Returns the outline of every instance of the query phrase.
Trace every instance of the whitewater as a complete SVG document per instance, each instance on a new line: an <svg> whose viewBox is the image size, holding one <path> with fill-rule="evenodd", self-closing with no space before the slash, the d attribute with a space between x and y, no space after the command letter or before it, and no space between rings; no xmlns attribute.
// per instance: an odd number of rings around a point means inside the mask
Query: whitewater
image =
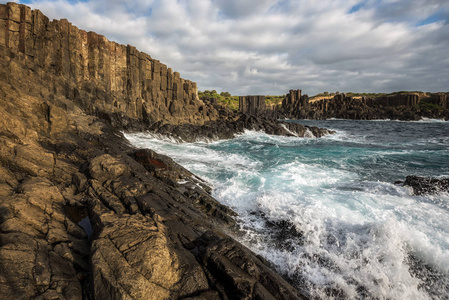
<svg viewBox="0 0 449 300"><path fill-rule="evenodd" d="M449 122L429 120L419 122L330 120L326 121L301 120L296 122L307 125L325 127L337 133L321 138L306 138L273 136L260 132L248 131L234 139L213 142L181 143L159 138L147 133L125 134L126 138L136 147L148 148L169 156L177 162L212 185L214 197L238 213L239 232L235 234L235 238L268 261L295 286L314 299L449 299L449 195L445 193L423 196L413 196L411 188L394 183L410 175L441 177L449 176Z"/></svg>

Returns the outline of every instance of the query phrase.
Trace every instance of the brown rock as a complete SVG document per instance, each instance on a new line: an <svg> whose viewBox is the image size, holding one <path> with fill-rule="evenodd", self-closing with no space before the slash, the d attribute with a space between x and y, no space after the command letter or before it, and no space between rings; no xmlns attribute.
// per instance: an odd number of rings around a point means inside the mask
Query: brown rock
<svg viewBox="0 0 449 300"><path fill-rule="evenodd" d="M141 215L125 215L118 217L105 215L100 217L104 226L97 239L93 242L92 249L93 278L94 282L96 299L111 299L123 297L133 299L166 299L170 297L170 292L181 278L180 265L175 255L170 250L167 244L167 240L163 233L163 225Z"/></svg>
<svg viewBox="0 0 449 300"><path fill-rule="evenodd" d="M81 299L82 288L75 276L76 272L71 260L74 261L72 250L68 250L64 253L56 251L60 242L75 240L66 230L64 223L65 219L62 207L64 200L58 189L46 179L40 178L30 178L18 186L16 194L2 199L0 203L2 214L0 239L0 293L4 299L16 299L20 294L25 298L31 298L39 295L54 294L63 299ZM87 267L82 258L78 258L82 266Z"/></svg>

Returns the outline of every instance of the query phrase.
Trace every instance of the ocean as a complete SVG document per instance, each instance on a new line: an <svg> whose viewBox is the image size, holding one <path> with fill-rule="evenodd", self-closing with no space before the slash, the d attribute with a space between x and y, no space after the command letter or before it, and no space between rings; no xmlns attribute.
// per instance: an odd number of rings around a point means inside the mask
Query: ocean
<svg viewBox="0 0 449 300"><path fill-rule="evenodd" d="M416 122L328 120L324 121L302 120L293 122L335 130L336 134L320 138L304 138L273 136L260 132L248 131L231 140L213 142L179 143L144 133L126 134L127 139L137 147L148 148L167 155L212 185L214 198L238 212L239 232L235 234L235 238L268 261L295 286L313 299L449 299L449 195L444 193L424 196L413 196L411 188L393 184L398 180L404 180L407 175L442 177L449 176L449 122L430 120Z"/></svg>

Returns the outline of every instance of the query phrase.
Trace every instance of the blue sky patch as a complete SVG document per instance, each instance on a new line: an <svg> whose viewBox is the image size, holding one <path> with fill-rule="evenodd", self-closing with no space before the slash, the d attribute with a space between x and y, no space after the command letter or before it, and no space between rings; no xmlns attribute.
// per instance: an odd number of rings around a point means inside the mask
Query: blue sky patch
<svg viewBox="0 0 449 300"><path fill-rule="evenodd" d="M425 19L418 22L417 26L421 26L433 23L444 20L446 19L443 13L443 11L437 11L437 12L431 15Z"/></svg>
<svg viewBox="0 0 449 300"><path fill-rule="evenodd" d="M354 13L360 10L365 4L364 2L361 2L357 4L352 7L349 11L350 15L352 13Z"/></svg>

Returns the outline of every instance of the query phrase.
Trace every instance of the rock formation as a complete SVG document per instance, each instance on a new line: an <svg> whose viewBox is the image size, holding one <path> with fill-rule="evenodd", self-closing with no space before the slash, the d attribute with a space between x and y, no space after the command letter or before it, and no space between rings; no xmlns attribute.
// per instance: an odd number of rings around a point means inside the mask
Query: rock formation
<svg viewBox="0 0 449 300"><path fill-rule="evenodd" d="M375 98L376 99L368 99L368 100L364 102L369 106L380 106L389 107L404 106L410 108L414 107L418 104L419 100L420 100L418 95L414 93L409 93L401 94L403 93L399 94L392 94Z"/></svg>
<svg viewBox="0 0 449 300"><path fill-rule="evenodd" d="M426 102L437 105L445 109L449 109L449 107L448 94L442 93L437 93L435 94L431 94L429 98L425 100L427 101Z"/></svg>
<svg viewBox="0 0 449 300"><path fill-rule="evenodd" d="M174 124L188 123L201 125L206 121L215 120L218 116L215 110L198 99L196 83L181 78L179 73L131 46L124 46L108 40L103 36L93 32L86 32L77 28L65 19L51 21L38 10L32 10L26 6L13 3L0 5L0 45L8 48L10 53L14 53L14 60L22 60L29 70L36 74L35 79L39 85L47 85L52 97L61 95L74 100L76 104L89 113L117 113L132 119L144 120L148 123L159 121ZM9 80L14 80L15 73L9 73Z"/></svg>
<svg viewBox="0 0 449 300"><path fill-rule="evenodd" d="M264 113L267 108L265 101L265 96L261 96L260 95L256 96L240 96L239 99L239 111L245 114L254 115L258 115Z"/></svg>
<svg viewBox="0 0 449 300"><path fill-rule="evenodd" d="M301 98L301 95L302 91L298 89L299 90L291 90L290 89L289 94L287 94L282 103L282 105L283 107L292 106L295 104L297 105L301 104L301 106L305 107L308 105L308 101L304 100L307 98Z"/></svg>
<svg viewBox="0 0 449 300"><path fill-rule="evenodd" d="M119 130L130 128L151 128L162 131L172 126L169 133L191 126L204 134L231 135L246 128L258 128L291 135L305 135L307 131L319 136L328 132L318 128L306 128L298 124L284 125L274 121L264 124L260 119L215 108L198 100L194 83L183 79L159 62L129 46L118 45L95 33L87 33L74 27L66 20L50 21L39 11L14 3L0 4L0 294L2 299L300 299L302 295L269 268L269 264L226 234L236 232L235 213L212 198L207 184L168 158L149 150L132 148Z"/></svg>
<svg viewBox="0 0 449 300"><path fill-rule="evenodd" d="M428 177L412 176L407 176L405 182L403 182L404 185L412 187L414 195L430 194L441 193L446 192L444 193L449 193L449 178L443 178L441 179Z"/></svg>
<svg viewBox="0 0 449 300"><path fill-rule="evenodd" d="M279 117L299 119L325 119L334 118L367 120L378 119L418 120L424 117L432 118L449 119L449 113L447 95L443 93L432 94L416 93L395 93L375 98L361 97L351 97L344 94L337 94L333 98L310 101L307 95L301 95L301 90L291 90L284 99L281 107L278 111Z"/></svg>

